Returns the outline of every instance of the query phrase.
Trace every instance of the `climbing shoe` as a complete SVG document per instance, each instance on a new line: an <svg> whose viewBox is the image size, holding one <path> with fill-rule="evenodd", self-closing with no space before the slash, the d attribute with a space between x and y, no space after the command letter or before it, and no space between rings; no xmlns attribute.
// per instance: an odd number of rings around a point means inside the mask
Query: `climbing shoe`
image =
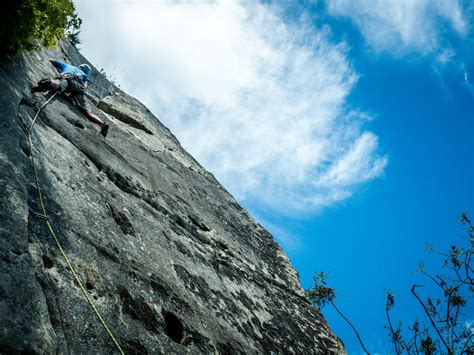
<svg viewBox="0 0 474 355"><path fill-rule="evenodd" d="M31 92L33 93L45 91L45 89L41 87L38 85L39 86L35 86L31 88Z"/></svg>
<svg viewBox="0 0 474 355"><path fill-rule="evenodd" d="M51 80L49 79L43 79L38 82L37 86L31 88L31 92L34 93L36 92L47 91L49 87L51 84Z"/></svg>
<svg viewBox="0 0 474 355"><path fill-rule="evenodd" d="M100 133L105 137L107 136L109 128L109 125L105 123L104 123L101 129Z"/></svg>

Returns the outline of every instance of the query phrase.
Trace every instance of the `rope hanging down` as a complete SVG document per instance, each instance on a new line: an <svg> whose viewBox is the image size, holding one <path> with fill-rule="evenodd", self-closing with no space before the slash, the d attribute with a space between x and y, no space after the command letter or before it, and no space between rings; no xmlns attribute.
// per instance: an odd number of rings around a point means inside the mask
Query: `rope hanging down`
<svg viewBox="0 0 474 355"><path fill-rule="evenodd" d="M37 190L43 218L61 253L68 266L69 269L89 304L100 322L114 343L120 354L125 355L119 343L111 331L87 292L84 287L74 268L66 254L48 219L46 210L39 182L39 180L35 164L33 153L32 134L35 124L40 112L46 105L50 103L57 94L56 91L38 110L28 130L28 140L30 153Z"/></svg>

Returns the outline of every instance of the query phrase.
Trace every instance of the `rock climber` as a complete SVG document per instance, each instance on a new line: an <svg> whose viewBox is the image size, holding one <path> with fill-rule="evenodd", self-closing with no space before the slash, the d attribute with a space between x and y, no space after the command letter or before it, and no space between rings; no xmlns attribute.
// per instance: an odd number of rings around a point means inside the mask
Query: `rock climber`
<svg viewBox="0 0 474 355"><path fill-rule="evenodd" d="M75 103L75 104L86 117L87 119L101 127L100 133L106 138L109 129L109 125L103 121L97 116L93 114L86 103L85 92L91 82L92 70L88 64L82 64L77 67L60 61L59 60L49 59L53 66L57 68L60 72L59 76L53 79L41 79L36 86L32 88L32 92L56 91L67 94L68 98Z"/></svg>

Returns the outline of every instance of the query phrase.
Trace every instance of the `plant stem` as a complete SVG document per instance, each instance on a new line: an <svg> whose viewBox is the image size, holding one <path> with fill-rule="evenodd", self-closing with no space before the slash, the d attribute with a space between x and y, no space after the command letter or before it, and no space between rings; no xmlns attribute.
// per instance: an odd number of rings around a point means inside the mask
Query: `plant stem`
<svg viewBox="0 0 474 355"><path fill-rule="evenodd" d="M449 355L454 355L453 351L450 348L445 341L435 323L429 311L426 306L416 293L414 289L420 285L413 285L411 289L412 294L414 295L424 309L424 310L437 334L440 339L445 346L447 350Z"/></svg>
<svg viewBox="0 0 474 355"><path fill-rule="evenodd" d="M415 332L414 337L414 343L416 354L418 355L419 353L417 342L417 330L413 331Z"/></svg>
<svg viewBox="0 0 474 355"><path fill-rule="evenodd" d="M370 355L370 354L365 347L358 332L351 322L347 319L344 315L336 306L331 299L330 301L329 301L334 308L337 312L351 327L355 333L363 349L366 353Z"/></svg>
<svg viewBox="0 0 474 355"><path fill-rule="evenodd" d="M461 349L461 354L465 354L464 353L468 348L470 341L474 334L471 333L464 346L463 347L462 351Z"/></svg>
<svg viewBox="0 0 474 355"><path fill-rule="evenodd" d="M400 350L398 348L398 342L395 338L394 332L390 317L389 312L388 306L386 306L385 309L388 322L390 329L392 342L394 343L396 354L399 355L400 354Z"/></svg>

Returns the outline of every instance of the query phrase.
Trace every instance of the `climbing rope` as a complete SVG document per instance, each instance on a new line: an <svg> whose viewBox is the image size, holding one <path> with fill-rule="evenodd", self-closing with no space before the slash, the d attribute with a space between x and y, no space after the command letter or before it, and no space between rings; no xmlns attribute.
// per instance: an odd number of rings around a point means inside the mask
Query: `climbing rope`
<svg viewBox="0 0 474 355"><path fill-rule="evenodd" d="M53 98L57 95L56 91L38 110L28 130L28 140L30 153L37 190L40 204L42 212L42 216L62 255L67 264L70 271L92 309L95 313L98 319L114 343L120 354L125 355L119 343L111 331L95 305L84 287L73 266L66 254L48 219L43 197L40 186L33 153L32 134L36 121L42 109L51 102Z"/></svg>

